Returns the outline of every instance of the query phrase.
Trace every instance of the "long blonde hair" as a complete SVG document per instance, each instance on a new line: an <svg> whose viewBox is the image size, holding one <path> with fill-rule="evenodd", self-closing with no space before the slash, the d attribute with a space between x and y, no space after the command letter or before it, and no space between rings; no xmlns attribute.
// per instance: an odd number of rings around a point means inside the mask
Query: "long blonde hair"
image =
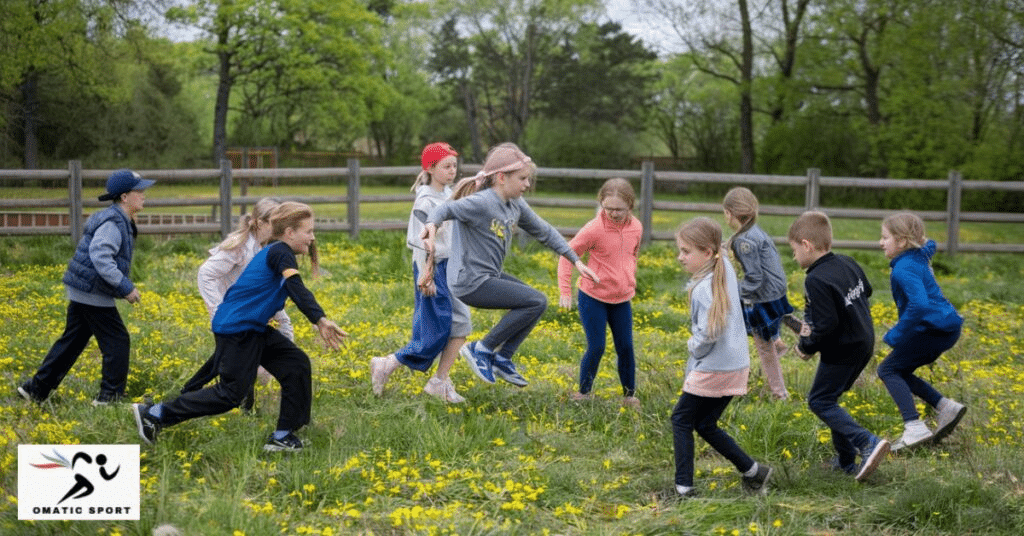
<svg viewBox="0 0 1024 536"><path fill-rule="evenodd" d="M292 201L284 201L272 210L269 216L269 220L272 227L271 239L280 239L288 228L297 228L304 220L313 219L314 215L312 208L305 204ZM309 252L312 274L316 276L320 275L319 256L315 239L310 245Z"/></svg>
<svg viewBox="0 0 1024 536"><path fill-rule="evenodd" d="M740 223L740 227L730 238L727 244L727 248L731 250L733 239L738 235L750 229L756 222L758 217L759 205L758 200L750 189L743 187L734 187L728 191L723 200L723 208L731 214Z"/></svg>
<svg viewBox="0 0 1024 536"><path fill-rule="evenodd" d="M475 176L462 179L456 184L453 192L452 199L459 199L476 192L493 186L495 176L499 173L508 173L528 167L533 175L536 171L536 167L531 158L524 153L517 145L511 142L506 142L490 148L482 169Z"/></svg>
<svg viewBox="0 0 1024 536"><path fill-rule="evenodd" d="M281 204L280 200L275 198L267 197L259 200L253 207L250 213L240 217L238 227L227 236L218 246L220 250L229 251L239 248L247 242L249 235L255 235L258 226L260 222L269 224L269 216L272 210Z"/></svg>
<svg viewBox="0 0 1024 536"><path fill-rule="evenodd" d="M678 240L695 248L703 251L712 253L712 258L692 276L692 280L696 281L712 273L712 303L708 318L707 335L710 340L716 340L724 331L727 324L730 305L726 275L725 259L721 256L722 240L722 230L718 223L706 217L697 217L681 225L676 234ZM692 300L692 285L688 291L688 299Z"/></svg>

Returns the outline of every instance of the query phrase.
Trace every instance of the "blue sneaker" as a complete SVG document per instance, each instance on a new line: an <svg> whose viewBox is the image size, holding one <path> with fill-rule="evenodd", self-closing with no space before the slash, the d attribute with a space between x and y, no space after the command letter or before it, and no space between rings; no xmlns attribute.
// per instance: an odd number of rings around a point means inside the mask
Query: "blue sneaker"
<svg viewBox="0 0 1024 536"><path fill-rule="evenodd" d="M527 381L523 376L518 373L514 364L511 360L499 355L495 354L492 361L494 375L515 386L520 387L524 387L528 385Z"/></svg>
<svg viewBox="0 0 1024 536"><path fill-rule="evenodd" d="M492 364L493 354L477 350L478 343L476 341L463 345L460 350L460 354L466 361L469 365L472 371L482 380L487 383L491 384L495 383L495 378L492 369Z"/></svg>
<svg viewBox="0 0 1024 536"><path fill-rule="evenodd" d="M890 448L890 443L886 440L873 435L867 445L860 449L862 460L855 478L858 481L862 481L873 472L889 452Z"/></svg>
<svg viewBox="0 0 1024 536"><path fill-rule="evenodd" d="M850 475L855 475L859 468L855 461L852 461L848 463L842 463L839 456L837 455L832 458L828 464L828 468L833 471L840 472Z"/></svg>

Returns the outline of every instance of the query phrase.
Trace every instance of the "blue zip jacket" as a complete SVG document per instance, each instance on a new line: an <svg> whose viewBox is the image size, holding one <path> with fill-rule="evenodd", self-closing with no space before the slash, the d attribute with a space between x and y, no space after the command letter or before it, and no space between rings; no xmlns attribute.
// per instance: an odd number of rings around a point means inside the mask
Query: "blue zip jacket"
<svg viewBox="0 0 1024 536"><path fill-rule="evenodd" d="M890 265L892 269L890 280L892 295L898 310L898 323L884 335L884 342L895 347L907 341L913 335L931 331L946 333L955 331L962 326L963 320L951 303L945 298L934 276L930 262L937 248L935 240L928 240L924 247L908 249L891 260Z"/></svg>

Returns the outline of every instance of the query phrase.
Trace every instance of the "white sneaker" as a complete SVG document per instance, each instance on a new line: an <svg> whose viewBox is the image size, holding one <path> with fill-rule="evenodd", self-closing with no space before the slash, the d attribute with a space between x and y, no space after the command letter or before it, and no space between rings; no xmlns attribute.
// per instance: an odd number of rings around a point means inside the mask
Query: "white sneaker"
<svg viewBox="0 0 1024 536"><path fill-rule="evenodd" d="M966 412L967 408L966 406L948 398L942 398L937 407L939 411L936 421L936 428L934 434L934 441L937 443L949 435L958 424Z"/></svg>
<svg viewBox="0 0 1024 536"><path fill-rule="evenodd" d="M382 394L387 381L390 375L397 367L397 359L392 354L385 357L375 357L371 358L370 366L371 376L371 386L374 394L379 396Z"/></svg>
<svg viewBox="0 0 1024 536"><path fill-rule="evenodd" d="M908 449L925 444L933 439L934 435L924 422L920 420L905 422L905 428L902 436L890 446L893 452L903 449Z"/></svg>
<svg viewBox="0 0 1024 536"><path fill-rule="evenodd" d="M423 389L424 392L441 400L447 403L463 403L467 400L457 393L453 384L450 379L442 380L436 377L431 377Z"/></svg>

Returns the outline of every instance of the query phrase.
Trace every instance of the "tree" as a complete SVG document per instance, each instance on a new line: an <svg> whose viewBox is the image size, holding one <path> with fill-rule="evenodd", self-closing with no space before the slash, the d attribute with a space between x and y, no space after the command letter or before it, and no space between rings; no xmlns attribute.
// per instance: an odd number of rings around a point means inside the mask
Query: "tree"
<svg viewBox="0 0 1024 536"><path fill-rule="evenodd" d="M369 75L370 58L382 54L376 34L380 22L367 8L352 0L199 0L189 6L168 11L169 19L199 28L209 39L208 52L217 58L217 87L214 111L213 156L218 163L224 156L227 143L227 128L232 89L244 85L245 91L240 108L243 120L262 120L272 133L271 137L282 144L297 137L307 142L313 137L324 143L341 143L354 137L353 131L364 132L368 117L366 99L381 88L379 81Z"/></svg>

